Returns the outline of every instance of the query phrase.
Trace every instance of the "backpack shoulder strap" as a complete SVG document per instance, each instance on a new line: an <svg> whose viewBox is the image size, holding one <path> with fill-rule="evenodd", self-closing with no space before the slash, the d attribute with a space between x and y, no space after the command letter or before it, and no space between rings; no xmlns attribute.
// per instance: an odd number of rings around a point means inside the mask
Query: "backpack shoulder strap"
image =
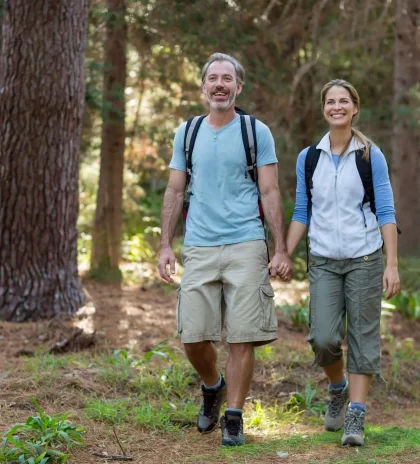
<svg viewBox="0 0 420 464"><path fill-rule="evenodd" d="M369 202L372 213L376 215L375 194L374 196L373 177L372 172L371 155L368 161L363 158L363 150L358 150L355 157L356 165L360 177L364 188L365 193L363 200L363 204ZM397 224L397 230L398 234L402 234Z"/></svg>
<svg viewBox="0 0 420 464"><path fill-rule="evenodd" d="M245 175L249 174L253 182L257 183L258 179L257 160L257 148L256 125L256 117L249 115L240 113L241 131L247 162L247 166Z"/></svg>
<svg viewBox="0 0 420 464"><path fill-rule="evenodd" d="M306 155L305 162L305 181L307 197L307 215L308 229L310 221L312 210L312 195L311 190L313 187L313 175L319 160L321 150L316 148L318 144L317 142L309 147ZM306 235L306 258L307 272L309 272L309 250L308 235Z"/></svg>
<svg viewBox="0 0 420 464"><path fill-rule="evenodd" d="M202 116L196 116L188 119L185 131L184 142L184 152L186 157L187 175L187 186L189 186L191 180L192 172L192 155L198 131L201 124L205 116L201 115Z"/></svg>
<svg viewBox="0 0 420 464"><path fill-rule="evenodd" d="M313 175L319 160L321 150L316 148L318 144L317 142L309 147L306 157L305 162L305 179L306 189L308 201L307 213L308 219L308 226L309 224L312 207L312 195L311 190L313 187Z"/></svg>
<svg viewBox="0 0 420 464"><path fill-rule="evenodd" d="M373 184L371 159L369 155L369 160L365 160L363 157L363 150L356 150L355 156L356 166L364 188L365 193L363 200L363 204L369 202L372 213L376 215L376 210Z"/></svg>

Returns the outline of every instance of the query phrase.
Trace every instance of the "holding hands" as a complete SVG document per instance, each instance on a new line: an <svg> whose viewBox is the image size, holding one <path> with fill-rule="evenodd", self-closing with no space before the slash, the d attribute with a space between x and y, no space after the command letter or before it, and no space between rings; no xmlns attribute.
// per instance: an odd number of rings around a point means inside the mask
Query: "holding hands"
<svg viewBox="0 0 420 464"><path fill-rule="evenodd" d="M278 275L279 278L285 282L291 281L292 272L293 268L292 263L290 257L287 252L276 252L268 265L269 270L271 279L275 279Z"/></svg>

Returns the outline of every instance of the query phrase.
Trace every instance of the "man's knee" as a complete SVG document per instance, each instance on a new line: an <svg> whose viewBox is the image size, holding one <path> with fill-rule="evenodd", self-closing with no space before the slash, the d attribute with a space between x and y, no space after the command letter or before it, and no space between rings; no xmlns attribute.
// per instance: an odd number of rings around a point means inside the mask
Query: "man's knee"
<svg viewBox="0 0 420 464"><path fill-rule="evenodd" d="M253 353L254 351L254 343L252 342L248 342L244 343L230 343L229 346L230 352L234 355L238 355Z"/></svg>
<svg viewBox="0 0 420 464"><path fill-rule="evenodd" d="M205 351L211 346L213 342L206 340L204 341L192 343L184 343L184 349L187 356L196 354L201 353Z"/></svg>
<svg viewBox="0 0 420 464"><path fill-rule="evenodd" d="M315 362L322 367L334 363L342 358L342 354L341 341L336 339L337 338L322 336L316 336L308 340L315 355Z"/></svg>

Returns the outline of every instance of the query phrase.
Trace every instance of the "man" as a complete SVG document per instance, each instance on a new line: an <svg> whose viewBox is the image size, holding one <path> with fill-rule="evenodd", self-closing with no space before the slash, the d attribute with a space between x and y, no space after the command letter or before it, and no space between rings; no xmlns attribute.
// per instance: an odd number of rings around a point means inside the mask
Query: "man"
<svg viewBox="0 0 420 464"><path fill-rule="evenodd" d="M199 128L192 156L191 196L183 252L184 272L178 295L177 322L187 357L202 379L203 402L197 420L198 431L204 433L213 431L218 424L221 406L227 400L227 409L221 420L222 444L230 446L244 444L242 412L253 374L254 360L254 347L274 341L277 337L277 320L273 299L274 295L269 279L278 275L284 280L290 280L292 268L285 246L283 217L278 183L277 162L273 138L267 126L256 120L258 186L246 174L247 163L242 137L239 115L235 112L234 103L243 88L244 70L238 61L226 54L216 53L211 56L202 71L202 90L208 100L210 112ZM175 273L175 258L171 246L178 219L182 210L187 177L184 144L186 123L179 127L175 137L173 157L170 164L171 172L162 207L162 235L159 268L160 275L166 282L173 282L171 275ZM224 318L227 324L227 340L230 350L226 368L226 383L216 366L217 354L213 342L220 341ZM258 213L258 188L264 213L275 241L275 253L269 266L263 226Z"/></svg>

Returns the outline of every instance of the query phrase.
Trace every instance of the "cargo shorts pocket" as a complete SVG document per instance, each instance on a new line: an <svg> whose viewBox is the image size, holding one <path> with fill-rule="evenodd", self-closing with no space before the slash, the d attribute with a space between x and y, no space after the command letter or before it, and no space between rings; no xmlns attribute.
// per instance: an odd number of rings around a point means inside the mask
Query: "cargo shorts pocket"
<svg viewBox="0 0 420 464"><path fill-rule="evenodd" d="M182 332L181 310L181 287L180 285L176 291L178 300L177 305L176 312L176 316L177 330L180 335Z"/></svg>
<svg viewBox="0 0 420 464"><path fill-rule="evenodd" d="M260 284L260 300L261 304L260 309L261 314L260 319L260 330L270 332L277 331L278 326L274 303L274 292L272 287L270 283L266 284Z"/></svg>

